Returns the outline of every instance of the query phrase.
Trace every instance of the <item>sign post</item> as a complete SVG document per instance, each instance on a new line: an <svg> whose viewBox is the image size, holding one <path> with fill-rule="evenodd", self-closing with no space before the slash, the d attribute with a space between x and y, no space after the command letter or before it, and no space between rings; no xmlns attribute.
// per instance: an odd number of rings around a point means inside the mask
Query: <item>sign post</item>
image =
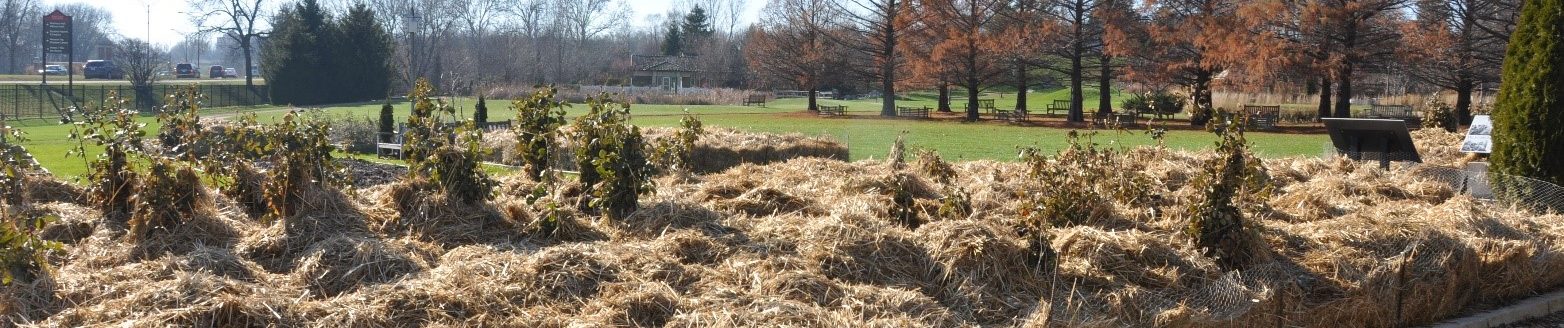
<svg viewBox="0 0 1564 328"><path fill-rule="evenodd" d="M65 14L58 10L54 10L53 12L43 17L43 47L42 66L47 67L48 54L66 54L68 59L65 67L68 79L68 94L73 93L74 81L74 63L72 17ZM47 84L48 71L42 72L44 84Z"/></svg>

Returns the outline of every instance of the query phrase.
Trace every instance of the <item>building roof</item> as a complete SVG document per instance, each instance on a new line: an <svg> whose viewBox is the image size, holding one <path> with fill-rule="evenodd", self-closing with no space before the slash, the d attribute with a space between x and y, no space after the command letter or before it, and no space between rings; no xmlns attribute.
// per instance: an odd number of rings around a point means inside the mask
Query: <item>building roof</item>
<svg viewBox="0 0 1564 328"><path fill-rule="evenodd" d="M655 56L635 55L633 59L634 61L635 70L640 71L688 72L698 72L695 63L696 56Z"/></svg>

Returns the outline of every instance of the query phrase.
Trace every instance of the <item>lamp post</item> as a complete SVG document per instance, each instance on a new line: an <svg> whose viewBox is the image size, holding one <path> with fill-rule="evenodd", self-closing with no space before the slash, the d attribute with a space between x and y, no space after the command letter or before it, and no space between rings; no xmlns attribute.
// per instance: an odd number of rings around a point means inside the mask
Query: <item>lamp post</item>
<svg viewBox="0 0 1564 328"><path fill-rule="evenodd" d="M417 47L416 31L421 27L422 17L418 14L416 10L410 7L408 12L404 18L404 30L407 34L409 49L408 76L410 81L416 80L417 77L422 77L416 72L417 63L416 59Z"/></svg>

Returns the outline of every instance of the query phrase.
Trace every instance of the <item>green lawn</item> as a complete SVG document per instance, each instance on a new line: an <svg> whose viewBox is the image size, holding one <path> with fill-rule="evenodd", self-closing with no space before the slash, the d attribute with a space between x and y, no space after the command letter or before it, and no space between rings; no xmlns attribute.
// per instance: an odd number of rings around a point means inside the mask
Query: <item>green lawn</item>
<svg viewBox="0 0 1564 328"><path fill-rule="evenodd" d="M773 101L766 107L720 106L634 105L632 123L647 127L675 127L685 113L699 116L707 126L771 133L800 133L812 136L828 136L844 143L850 148L852 159L883 158L898 135L905 133L909 148L936 150L949 160L1015 160L1017 147L1031 146L1051 151L1067 146L1067 129L1019 126L991 122L967 123L947 121L888 119L875 117L879 107L879 99L847 101L821 100L822 105L846 105L851 118L819 118L801 113L806 103L804 99L791 98ZM29 120L9 123L24 129L31 140L25 144L44 166L60 176L78 176L85 171L85 162L78 158L66 158L65 153L75 143L67 138L71 127L46 120ZM1264 157L1319 156L1328 140L1325 135L1250 133L1248 137L1257 153ZM1092 140L1098 144L1128 147L1154 144L1154 139L1139 130L1125 131L1099 131ZM1212 134L1198 131L1169 131L1165 142L1169 147L1179 149L1211 148L1216 139ZM369 118L378 116L380 103L328 106L322 110L331 116ZM274 120L286 112L287 108L265 106L261 107L213 109L206 116L233 115L238 112L255 112L264 123ZM507 120L515 115L506 101L489 101L490 121ZM1062 91L1033 93L1029 98L1034 108L1069 95ZM463 117L470 117L473 99L452 99ZM906 103L912 106L933 105L933 99L926 94L914 94ZM405 120L409 104L402 102L394 104L398 121ZM998 107L1013 106L1014 94L1007 94L1004 99L992 94ZM154 135L157 127L154 117L142 117L149 135ZM577 105L566 112L572 116L585 112L584 106Z"/></svg>

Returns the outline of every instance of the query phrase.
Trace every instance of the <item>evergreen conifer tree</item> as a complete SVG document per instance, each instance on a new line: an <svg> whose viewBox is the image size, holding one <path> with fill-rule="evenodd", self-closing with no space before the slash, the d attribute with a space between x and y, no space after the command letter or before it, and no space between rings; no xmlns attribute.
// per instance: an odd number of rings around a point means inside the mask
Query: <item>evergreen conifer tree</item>
<svg viewBox="0 0 1564 328"><path fill-rule="evenodd" d="M1494 150L1491 159L1494 171L1508 175L1529 177L1564 185L1564 97L1564 30L1564 0L1527 0L1523 6L1521 14L1511 38L1505 58L1501 86L1493 111L1494 131Z"/></svg>

